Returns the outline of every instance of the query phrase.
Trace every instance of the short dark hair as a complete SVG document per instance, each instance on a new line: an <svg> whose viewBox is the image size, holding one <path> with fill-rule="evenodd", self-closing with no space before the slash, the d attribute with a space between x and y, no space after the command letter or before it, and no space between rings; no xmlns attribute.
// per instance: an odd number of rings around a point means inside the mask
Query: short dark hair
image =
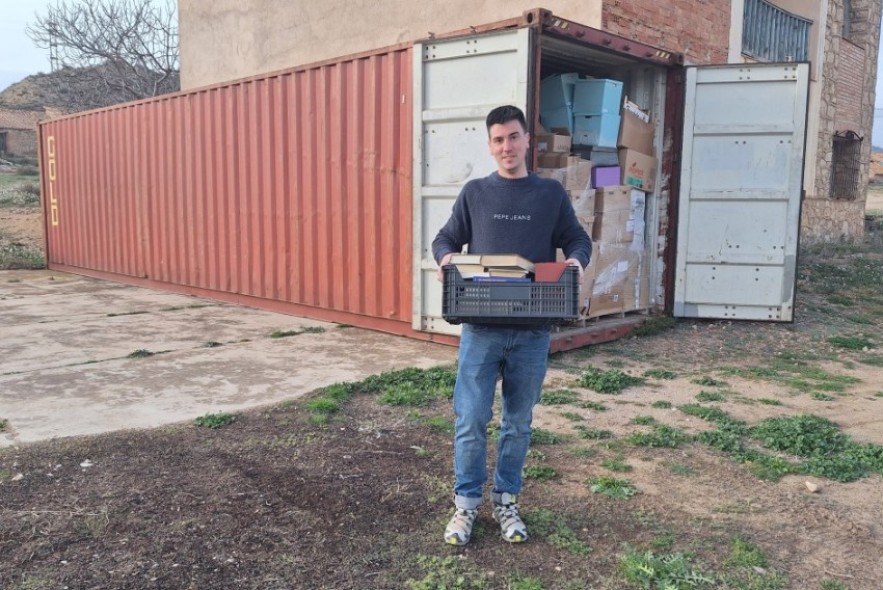
<svg viewBox="0 0 883 590"><path fill-rule="evenodd" d="M516 119L520 124L523 130L527 132L527 126L525 116L521 109L515 106L509 105L505 105L494 108L487 116L486 123L488 133L493 125L498 124L504 124Z"/></svg>

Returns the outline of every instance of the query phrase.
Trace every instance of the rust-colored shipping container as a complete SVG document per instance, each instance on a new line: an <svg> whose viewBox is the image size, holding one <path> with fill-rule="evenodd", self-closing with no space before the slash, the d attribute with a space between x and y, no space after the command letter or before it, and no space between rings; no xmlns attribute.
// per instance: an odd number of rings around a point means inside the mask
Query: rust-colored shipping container
<svg viewBox="0 0 883 590"><path fill-rule="evenodd" d="M50 268L204 296L296 314L414 336L411 326L411 172L412 154L411 47L398 47L236 82L75 115L43 123L40 127L45 201L47 258Z"/></svg>

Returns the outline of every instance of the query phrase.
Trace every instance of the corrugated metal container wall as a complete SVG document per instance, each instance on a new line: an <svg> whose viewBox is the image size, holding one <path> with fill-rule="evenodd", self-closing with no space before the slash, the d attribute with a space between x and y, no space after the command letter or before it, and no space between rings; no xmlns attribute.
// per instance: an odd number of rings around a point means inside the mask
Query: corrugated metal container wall
<svg viewBox="0 0 883 590"><path fill-rule="evenodd" d="M411 49L402 47L233 83L49 121L40 126L49 267L166 288L187 287L183 291L206 295L233 294L313 308L312 316L349 322L351 313L366 317L361 325L411 335L412 178Z"/></svg>

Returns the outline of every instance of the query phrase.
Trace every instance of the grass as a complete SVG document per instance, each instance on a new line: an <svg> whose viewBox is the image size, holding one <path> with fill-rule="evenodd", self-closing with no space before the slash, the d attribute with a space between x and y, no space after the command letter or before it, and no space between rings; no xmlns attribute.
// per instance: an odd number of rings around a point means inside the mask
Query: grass
<svg viewBox="0 0 883 590"><path fill-rule="evenodd" d="M675 327L677 321L673 318L668 316L658 316L648 320L630 332L630 335L636 337L642 337L655 336L663 333Z"/></svg>
<svg viewBox="0 0 883 590"><path fill-rule="evenodd" d="M538 481L547 481L556 478L559 474L553 467L546 465L539 465L535 466L526 466L523 470L523 476L528 479L532 479Z"/></svg>
<svg viewBox="0 0 883 590"><path fill-rule="evenodd" d="M633 587L638 588L668 590L686 590L690 588L711 588L715 582L715 578L692 564L689 557L681 553L662 555L657 555L650 551L641 551L627 545L624 555L620 558L619 568L622 578Z"/></svg>
<svg viewBox="0 0 883 590"><path fill-rule="evenodd" d="M17 242L12 242L4 245L0 240L0 270L17 270L40 269L45 268L45 260L42 253Z"/></svg>
<svg viewBox="0 0 883 590"><path fill-rule="evenodd" d="M656 448L677 448L682 444L691 440L691 437L681 430L677 428L662 424L653 424L653 429L649 432L636 432L630 435L626 438L626 442L636 446Z"/></svg>
<svg viewBox="0 0 883 590"><path fill-rule="evenodd" d="M632 466L626 463L624 455L620 454L614 457L603 460L600 464L603 467L614 472L629 472L633 470Z"/></svg>
<svg viewBox="0 0 883 590"><path fill-rule="evenodd" d="M609 409L601 403L593 401L584 401L576 404L576 406L581 408L586 409L592 410L600 412L606 411Z"/></svg>
<svg viewBox="0 0 883 590"><path fill-rule="evenodd" d="M595 368L588 368L582 374L579 380L579 384L599 393L613 394L617 394L629 387L635 386L644 383L644 379L640 377L636 377L617 369L613 369L605 371Z"/></svg>
<svg viewBox="0 0 883 590"><path fill-rule="evenodd" d="M231 424L236 421L236 416L232 414L220 412L220 413L208 414L198 417L194 420L195 425L201 427L213 429L218 429Z"/></svg>
<svg viewBox="0 0 883 590"><path fill-rule="evenodd" d="M573 555L580 556L588 555L591 551L589 545L579 539L574 528L586 525L585 518L581 515L560 514L545 508L535 507L526 509L523 514L524 521L533 537L546 542L555 547L564 550Z"/></svg>
<svg viewBox="0 0 883 590"><path fill-rule="evenodd" d="M609 439L613 437L613 433L609 430L599 429L591 427L580 426L576 426L580 439L599 440Z"/></svg>
<svg viewBox="0 0 883 590"><path fill-rule="evenodd" d="M6 419L0 419L0 432L4 432L8 429L9 425L9 421Z"/></svg>
<svg viewBox="0 0 883 590"><path fill-rule="evenodd" d="M665 369L647 369L643 374L644 377L646 377L663 380L672 380L678 377L678 373Z"/></svg>
<svg viewBox="0 0 883 590"><path fill-rule="evenodd" d="M863 336L833 336L833 337L828 338L828 343L837 348L855 351L870 349L875 348L875 343L871 340Z"/></svg>
<svg viewBox="0 0 883 590"><path fill-rule="evenodd" d="M664 400L657 400L651 403L651 407L658 409L669 409L673 407L673 405L671 402Z"/></svg>
<svg viewBox="0 0 883 590"><path fill-rule="evenodd" d="M579 394L573 390L567 389L558 389L554 390L543 390L539 404L550 405L563 405L572 404L579 400Z"/></svg>
<svg viewBox="0 0 883 590"><path fill-rule="evenodd" d="M589 486L589 490L593 493L601 494L616 499L627 499L639 493L636 487L629 480L617 478L609 476L589 477L586 482Z"/></svg>
<svg viewBox="0 0 883 590"><path fill-rule="evenodd" d="M146 358L150 357L155 355L156 353L146 349L136 349L127 355L127 358L135 359Z"/></svg>
<svg viewBox="0 0 883 590"><path fill-rule="evenodd" d="M715 402L725 401L726 397L722 392L718 392L702 391L696 395L695 399L700 402L710 402L717 401Z"/></svg>

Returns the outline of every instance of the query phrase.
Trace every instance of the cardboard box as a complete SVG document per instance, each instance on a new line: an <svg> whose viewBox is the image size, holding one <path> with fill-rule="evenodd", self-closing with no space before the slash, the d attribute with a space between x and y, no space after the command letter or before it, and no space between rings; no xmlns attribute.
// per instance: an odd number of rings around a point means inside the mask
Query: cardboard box
<svg viewBox="0 0 883 590"><path fill-rule="evenodd" d="M621 178L622 174L620 166L614 166L610 167L593 167L592 171L591 182L592 187L597 188L622 184Z"/></svg>
<svg viewBox="0 0 883 590"><path fill-rule="evenodd" d="M570 201L577 216L594 216L595 208L595 189L584 189L582 190L572 190L568 191Z"/></svg>
<svg viewBox="0 0 883 590"><path fill-rule="evenodd" d="M593 289L592 295L588 309L586 313L586 318L591 318L608 315L618 314L623 312L623 295L620 287L606 292L600 293Z"/></svg>
<svg viewBox="0 0 883 590"><path fill-rule="evenodd" d="M564 128L553 128L550 132L537 135L536 148L539 153L547 152L558 152L569 153L571 149L571 135L569 130Z"/></svg>
<svg viewBox="0 0 883 590"><path fill-rule="evenodd" d="M631 148L640 153L655 156L653 141L654 133L654 127L649 121L649 116L638 108L635 104L627 100L622 110L620 131L617 145L621 148Z"/></svg>
<svg viewBox="0 0 883 590"><path fill-rule="evenodd" d="M595 214L592 232L592 239L600 242L629 244L633 241L634 233L634 223L632 222L631 213L629 209L621 209L605 212L599 212Z"/></svg>
<svg viewBox="0 0 883 590"><path fill-rule="evenodd" d="M631 209L631 193L632 187L619 184L596 189L595 194L595 211L600 212L618 210L627 210Z"/></svg>
<svg viewBox="0 0 883 590"><path fill-rule="evenodd" d="M622 172L622 184L633 186L647 192L652 192L655 187L655 181L657 169L657 160L650 156L638 152L632 149L624 148L619 150L619 155L620 165Z"/></svg>
<svg viewBox="0 0 883 590"><path fill-rule="evenodd" d="M568 190L584 190L588 188L590 184L591 174L593 168L591 162L583 159L578 156L570 156L567 161L567 170L565 188Z"/></svg>
<svg viewBox="0 0 883 590"><path fill-rule="evenodd" d="M566 168L570 154L565 152L542 152L537 155L538 167L545 168Z"/></svg>

